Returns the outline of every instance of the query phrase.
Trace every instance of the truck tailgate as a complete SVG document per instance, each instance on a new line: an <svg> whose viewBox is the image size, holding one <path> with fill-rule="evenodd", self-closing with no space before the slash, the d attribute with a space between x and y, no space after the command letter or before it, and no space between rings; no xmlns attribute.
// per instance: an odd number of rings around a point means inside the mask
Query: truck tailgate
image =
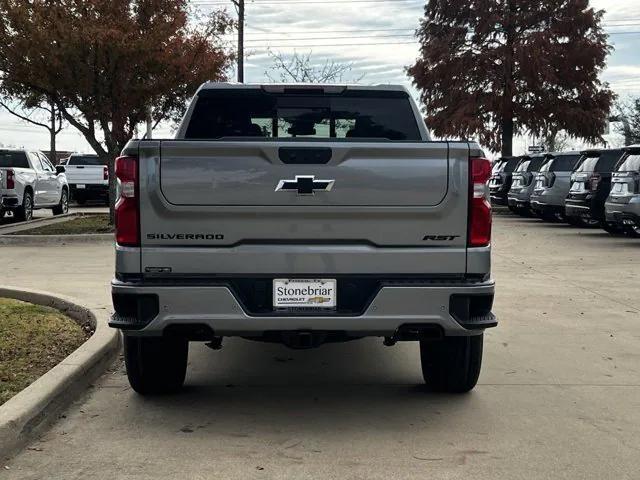
<svg viewBox="0 0 640 480"><path fill-rule="evenodd" d="M71 184L107 184L109 181L104 179L104 166L84 165L67 165L65 167L67 180Z"/></svg>
<svg viewBox="0 0 640 480"><path fill-rule="evenodd" d="M469 147L467 143L427 142L349 142L211 141L177 140L173 141L143 141L139 143L142 268L144 273L162 271L179 274L322 273L464 274L466 267ZM313 177L316 188L311 195L298 177ZM282 189L282 181L291 188Z"/></svg>
<svg viewBox="0 0 640 480"><path fill-rule="evenodd" d="M399 143L387 144L381 143L377 146L342 143L284 146L275 142L209 142L178 141L163 142L160 169L162 195L171 205L212 206L289 206L294 205L317 206L331 205L342 206L436 206L444 200L448 186L448 161L446 144ZM335 186L329 191L315 191L314 195L297 195L296 190L274 193L281 180L295 181L295 175L313 175L316 179L333 181Z"/></svg>

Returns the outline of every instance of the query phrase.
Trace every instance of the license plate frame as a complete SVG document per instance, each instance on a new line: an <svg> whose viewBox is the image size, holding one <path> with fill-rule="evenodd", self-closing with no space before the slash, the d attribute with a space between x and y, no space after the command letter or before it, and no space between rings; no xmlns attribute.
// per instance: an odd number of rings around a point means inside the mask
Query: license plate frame
<svg viewBox="0 0 640 480"><path fill-rule="evenodd" d="M315 311L334 310L337 308L337 280L324 278L320 279L314 278L277 278L273 280L273 294L272 303L274 310L311 310Z"/></svg>
<svg viewBox="0 0 640 480"><path fill-rule="evenodd" d="M76 189L86 189L86 184L76 184Z"/></svg>

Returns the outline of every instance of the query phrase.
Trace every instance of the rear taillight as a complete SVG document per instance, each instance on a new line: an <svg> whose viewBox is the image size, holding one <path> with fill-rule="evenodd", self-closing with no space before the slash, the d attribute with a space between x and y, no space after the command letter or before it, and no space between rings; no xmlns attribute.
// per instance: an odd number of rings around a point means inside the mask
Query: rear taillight
<svg viewBox="0 0 640 480"><path fill-rule="evenodd" d="M108 179L109 181L109 171L107 166L104 166L103 169L103 180L107 181Z"/></svg>
<svg viewBox="0 0 640 480"><path fill-rule="evenodd" d="M589 179L589 186L591 191L596 191L600 182L602 179L601 174L593 173Z"/></svg>
<svg viewBox="0 0 640 480"><path fill-rule="evenodd" d="M135 157L124 156L116 159L115 164L115 173L118 183L118 193L119 197L115 206L115 219L116 241L118 245L127 246L140 246L139 221L139 206L138 159Z"/></svg>
<svg viewBox="0 0 640 480"><path fill-rule="evenodd" d="M491 205L489 201L489 193L488 184L491 174L491 164L489 160L485 158L476 157L470 159L470 180L469 203L469 220L468 247L483 247L489 245L491 238L491 230L492 214Z"/></svg>
<svg viewBox="0 0 640 480"><path fill-rule="evenodd" d="M14 189L15 187L15 182L14 177L15 179L15 174L13 170L7 170L6 173L6 188L9 189Z"/></svg>
<svg viewBox="0 0 640 480"><path fill-rule="evenodd" d="M556 177L555 173L547 173L545 177L546 177L546 187L550 188L553 187L554 183L555 183Z"/></svg>

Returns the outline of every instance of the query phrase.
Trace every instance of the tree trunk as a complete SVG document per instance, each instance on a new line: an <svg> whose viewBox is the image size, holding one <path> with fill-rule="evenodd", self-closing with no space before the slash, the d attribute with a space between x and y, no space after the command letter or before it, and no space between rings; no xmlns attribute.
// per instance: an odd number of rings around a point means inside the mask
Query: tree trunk
<svg viewBox="0 0 640 480"><path fill-rule="evenodd" d="M102 163L108 167L109 175L109 206L110 224L113 225L115 221L115 208L117 188L117 180L115 174L115 155L107 154L104 156L100 156Z"/></svg>
<svg viewBox="0 0 640 480"><path fill-rule="evenodd" d="M513 142L514 124L512 116L505 116L502 120L502 149L501 153L502 157L509 157L513 156Z"/></svg>
<svg viewBox="0 0 640 480"><path fill-rule="evenodd" d="M51 114L49 131L50 135L50 162L54 165L58 164L56 145L57 127L56 122L55 105L50 101L50 110Z"/></svg>

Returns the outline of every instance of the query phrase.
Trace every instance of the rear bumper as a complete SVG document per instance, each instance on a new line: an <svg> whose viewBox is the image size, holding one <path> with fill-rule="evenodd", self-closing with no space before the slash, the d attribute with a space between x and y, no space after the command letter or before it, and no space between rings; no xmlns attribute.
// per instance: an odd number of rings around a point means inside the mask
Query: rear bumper
<svg viewBox="0 0 640 480"><path fill-rule="evenodd" d="M0 195L0 205L3 210L11 210L20 207L20 199L15 195Z"/></svg>
<svg viewBox="0 0 640 480"><path fill-rule="evenodd" d="M342 332L353 337L374 336L393 336L405 325L438 327L447 336L470 336L498 324L491 311L495 288L494 281L478 282L436 283L416 281L381 283L368 301L363 303L361 312L351 315L327 313L317 314L283 313L251 314L245 298L230 284L194 285L156 285L125 283L115 280L111 284L116 313L109 325L121 329L132 335L159 336L181 326L197 326L218 336L260 337L270 332L323 331Z"/></svg>
<svg viewBox="0 0 640 480"><path fill-rule="evenodd" d="M78 188L77 185L79 184L70 184L69 186L72 196L97 197L103 197L108 196L109 190L109 186L100 184L86 184L84 188Z"/></svg>
<svg viewBox="0 0 640 480"><path fill-rule="evenodd" d="M518 196L509 195L508 200L508 204L510 207L523 208L529 208L530 206L530 202L528 198L522 198Z"/></svg>
<svg viewBox="0 0 640 480"><path fill-rule="evenodd" d="M567 198L565 205L565 212L568 217L576 217L591 218L595 220L604 220L605 214L604 199L599 199L598 195L590 192L585 194L570 194Z"/></svg>
<svg viewBox="0 0 640 480"><path fill-rule="evenodd" d="M640 204L636 203L623 204L607 202L605 205L606 217L606 222L617 224L623 226L640 226Z"/></svg>
<svg viewBox="0 0 640 480"><path fill-rule="evenodd" d="M509 190L507 186L500 186L491 188L490 189L490 194L491 202L496 205L501 205L506 206L508 203L508 190Z"/></svg>
<svg viewBox="0 0 640 480"><path fill-rule="evenodd" d="M567 216L572 217L583 217L594 218L594 201L593 197L588 196L584 198L566 198L565 211Z"/></svg>
<svg viewBox="0 0 640 480"><path fill-rule="evenodd" d="M532 197L530 202L530 206L533 211L537 213L544 214L563 214L565 210L564 206L556 205L547 203L538 197Z"/></svg>

